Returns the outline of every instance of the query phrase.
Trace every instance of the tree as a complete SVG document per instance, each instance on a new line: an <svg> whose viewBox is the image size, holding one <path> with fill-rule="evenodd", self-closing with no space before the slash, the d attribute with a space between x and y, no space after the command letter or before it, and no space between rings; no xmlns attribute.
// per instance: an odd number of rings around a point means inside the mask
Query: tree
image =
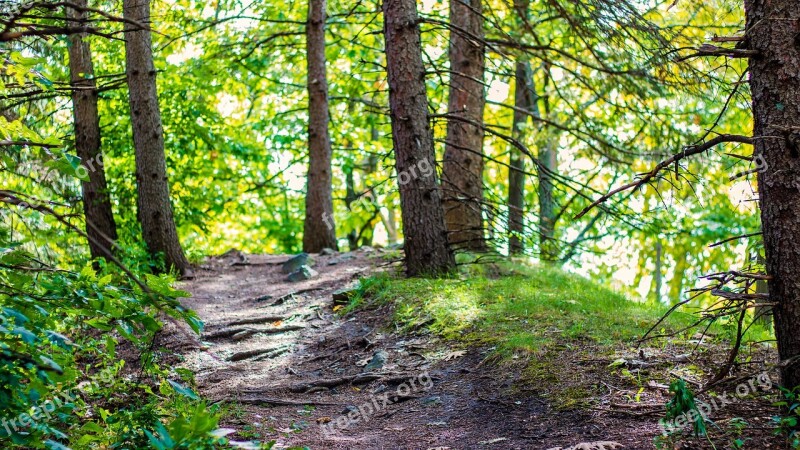
<svg viewBox="0 0 800 450"><path fill-rule="evenodd" d="M782 368L782 384L789 389L800 385L800 242L797 238L797 230L800 225L800 182L797 175L800 170L800 86L797 82L800 78L800 43L796 26L800 21L800 11L795 0L775 0L771 1L745 0L747 42L750 50L758 53L750 58L750 82L754 120L754 134L755 158L763 158L764 168L759 172L758 183L767 272L771 277L768 286L770 300L777 305L773 308L775 330L780 358L784 364Z"/></svg>
<svg viewBox="0 0 800 450"><path fill-rule="evenodd" d="M118 237L110 198L109 198L101 148L101 135L98 111L98 95L89 43L85 39L86 35L77 33L69 36L69 66L71 82L76 151L86 171L87 178L82 183L83 206L91 256L95 258L107 257L114 242ZM66 7L67 17L77 25L86 23L88 0L76 0L73 7Z"/></svg>
<svg viewBox="0 0 800 450"><path fill-rule="evenodd" d="M538 186L539 222L540 260L553 264L559 260L560 249L555 237L556 224L559 214L557 202L555 198L555 180L553 176L558 171L558 155L555 141L550 135L545 134L539 147ZM550 116L550 100L545 96L544 101L544 116ZM549 73L545 73L545 80L549 82ZM545 82L545 91L548 86Z"/></svg>
<svg viewBox="0 0 800 450"><path fill-rule="evenodd" d="M315 253L327 248L338 249L333 214L331 158L332 150L328 126L329 122L328 91L326 68L325 41L326 0L309 0L309 6L306 29L307 67L308 72L307 85L309 100L308 142L309 152L309 165L307 181L303 243L303 251Z"/></svg>
<svg viewBox="0 0 800 450"><path fill-rule="evenodd" d="M442 176L445 217L449 240L454 247L480 251L485 249L486 245L483 234L482 208L483 204L483 142L484 136L483 119L485 103L484 86L485 44L483 25L482 0L450 0L450 18L451 28L449 46L450 76L447 133Z"/></svg>
<svg viewBox="0 0 800 450"><path fill-rule="evenodd" d="M137 215L142 228L143 237L150 253L155 256L161 254L167 267L175 270L183 276L191 275L190 265L185 256L179 240L171 206L166 166L163 131L158 99L150 30L137 25L150 23L150 9L149 0L123 0L123 17L126 21L125 26L126 71L129 90L130 107L136 165L136 179L138 192L137 205Z"/></svg>
<svg viewBox="0 0 800 450"><path fill-rule="evenodd" d="M509 234L509 255L521 254L524 252L524 243L523 239L525 226L524 218L525 202L525 157L519 149L512 145L510 151L510 156L508 180L508 219L507 226ZM535 94L530 63L519 58L515 65L515 91L513 119L513 137L519 141L524 136L524 129L530 115L536 107Z"/></svg>
<svg viewBox="0 0 800 450"><path fill-rule="evenodd" d="M383 4L385 48L386 52L392 134L401 202L406 268L408 276L441 274L452 270L455 265L453 254L448 245L440 191L434 168L434 149L432 133L429 122L425 75L421 54L421 41L419 23L415 0L385 0Z"/></svg>

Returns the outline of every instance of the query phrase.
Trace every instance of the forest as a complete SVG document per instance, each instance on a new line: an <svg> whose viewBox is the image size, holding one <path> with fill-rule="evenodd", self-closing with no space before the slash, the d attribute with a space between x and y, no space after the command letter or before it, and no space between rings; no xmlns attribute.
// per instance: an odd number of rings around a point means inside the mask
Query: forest
<svg viewBox="0 0 800 450"><path fill-rule="evenodd" d="M795 0L175 0L0 0L0 446L11 449L619 449L800 449L800 4Z"/></svg>

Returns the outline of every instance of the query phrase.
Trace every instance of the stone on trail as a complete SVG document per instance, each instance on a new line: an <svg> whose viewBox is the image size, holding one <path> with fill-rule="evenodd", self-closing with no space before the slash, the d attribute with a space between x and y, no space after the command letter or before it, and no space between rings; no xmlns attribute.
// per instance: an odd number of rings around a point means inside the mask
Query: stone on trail
<svg viewBox="0 0 800 450"><path fill-rule="evenodd" d="M291 282L298 282L308 280L318 275L318 272L317 272L306 265L302 265L296 270L288 275L287 280Z"/></svg>
<svg viewBox="0 0 800 450"><path fill-rule="evenodd" d="M307 253L301 253L291 258L283 264L282 268L282 272L286 274L290 274L299 270L303 266L310 266L313 262Z"/></svg>
<svg viewBox="0 0 800 450"><path fill-rule="evenodd" d="M388 357L388 353L384 350L380 350L374 353L372 358L369 362L364 368L364 372L376 370L383 368L383 367L387 361Z"/></svg>
<svg viewBox="0 0 800 450"><path fill-rule="evenodd" d="M325 256L333 255L337 252L335 250L326 247L321 250L319 254Z"/></svg>

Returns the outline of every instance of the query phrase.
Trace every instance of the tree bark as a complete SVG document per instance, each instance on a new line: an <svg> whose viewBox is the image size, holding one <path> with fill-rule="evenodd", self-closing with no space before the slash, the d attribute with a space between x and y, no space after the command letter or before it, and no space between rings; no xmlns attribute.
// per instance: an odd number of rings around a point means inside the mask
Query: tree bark
<svg viewBox="0 0 800 450"><path fill-rule="evenodd" d="M454 257L448 245L443 212L441 193L436 177L433 139L429 121L424 68L422 60L419 21L415 0L383 0L385 44L393 141L401 202L406 268L408 276L443 274L452 270L455 266Z"/></svg>
<svg viewBox="0 0 800 450"><path fill-rule="evenodd" d="M326 0L309 0L309 5L306 28L307 70L307 86L309 97L309 120L308 127L309 167L307 177L303 247L305 252L316 253L325 248L338 249L333 211L332 188L332 173L331 169L332 151L328 126L329 120L328 90L326 68L325 41Z"/></svg>
<svg viewBox="0 0 800 450"><path fill-rule="evenodd" d="M482 213L483 195L483 147L484 131L482 127L485 103L484 86L485 48L482 9L482 0L450 0L450 20L451 26L449 45L450 77L448 113L451 117L448 121L442 178L445 218L450 243L454 248L478 251L486 250Z"/></svg>
<svg viewBox="0 0 800 450"><path fill-rule="evenodd" d="M525 176L525 157L519 149L512 145L510 151L508 205L509 254L516 255L524 253L524 243L523 239L525 226L524 217L525 204L524 200ZM524 136L524 129L530 115L538 115L530 62L518 60L516 64L515 77L515 109L513 115L513 133L515 139L522 140Z"/></svg>
<svg viewBox="0 0 800 450"><path fill-rule="evenodd" d="M557 205L555 198L553 176L558 170L557 138L550 134L545 134L544 141L540 145L538 156L539 160L538 175L539 180L538 189L539 217L540 260L549 263L558 262L561 251L555 237L556 221L558 216ZM544 112L546 116L550 116L550 109L549 98L544 96ZM550 73L546 73L544 86L546 92Z"/></svg>
<svg viewBox="0 0 800 450"><path fill-rule="evenodd" d="M656 244L655 268L654 277L654 297L656 303L661 303L661 296L663 280L662 276L663 272L663 266L662 262L663 256L663 247L660 239Z"/></svg>
<svg viewBox="0 0 800 450"><path fill-rule="evenodd" d="M118 238L111 202L108 191L101 149L101 135L98 111L98 95L90 47L85 34L74 34L70 36L69 57L70 80L71 80L76 152L86 170L88 180L82 182L83 205L91 258L103 258L109 255L114 243ZM80 9L66 7L66 16L76 24L84 23L88 18L85 9L88 5L88 0L75 0L74 4Z"/></svg>
<svg viewBox="0 0 800 450"><path fill-rule="evenodd" d="M750 58L750 83L753 103L755 157L763 158L764 168L757 174L766 259L767 273L772 277L768 285L770 300L778 304L773 309L775 330L780 358L786 364L781 371L783 385L790 389L800 384L800 285L800 241L797 237L800 226L800 10L795 0L745 0L747 41L751 50L757 51L758 55Z"/></svg>
<svg viewBox="0 0 800 450"><path fill-rule="evenodd" d="M151 36L150 32L130 23L125 23L126 69L129 92L136 165L136 176L138 191L137 207L144 240L150 253L155 256L162 255L167 268L175 270L182 276L191 276L191 270L180 243L175 225L169 193L169 185L167 176L162 122L158 102L155 69L153 59ZM135 23L146 24L150 23L150 9L149 0L123 0L123 18Z"/></svg>

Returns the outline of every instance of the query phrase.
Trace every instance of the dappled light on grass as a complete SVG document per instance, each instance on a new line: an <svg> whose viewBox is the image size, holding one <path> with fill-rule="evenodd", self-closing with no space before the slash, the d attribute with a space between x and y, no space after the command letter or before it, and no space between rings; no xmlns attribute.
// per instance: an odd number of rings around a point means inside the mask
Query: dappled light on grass
<svg viewBox="0 0 800 450"><path fill-rule="evenodd" d="M384 277L367 281L367 296L374 296L377 301L394 301L396 305L396 321L410 329L427 326L430 330L447 338L461 338L496 346L501 355L508 356L519 352L528 353L541 351L547 346L567 340L586 341L610 346L620 342L632 343L646 332L666 311L666 307L633 301L583 278L554 268L515 265L512 270L509 263L498 263L499 270L509 272L507 276L492 278L477 274L466 279L401 280ZM681 328L689 324L692 317L678 312L667 321L667 327Z"/></svg>

